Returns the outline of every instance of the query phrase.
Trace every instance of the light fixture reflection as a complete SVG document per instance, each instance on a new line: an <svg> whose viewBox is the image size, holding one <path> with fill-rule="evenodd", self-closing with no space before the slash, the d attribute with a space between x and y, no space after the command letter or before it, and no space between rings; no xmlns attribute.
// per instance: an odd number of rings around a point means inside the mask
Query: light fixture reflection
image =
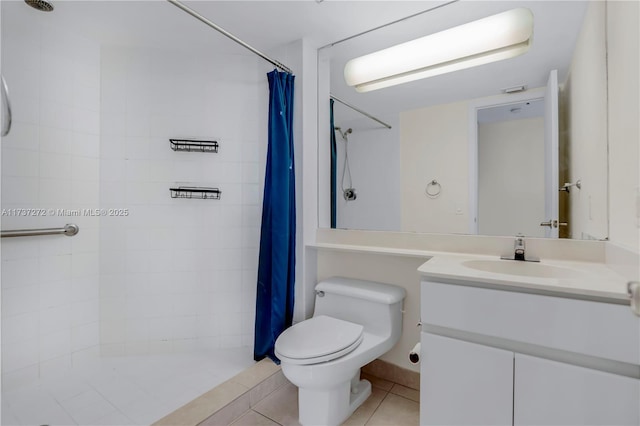
<svg viewBox="0 0 640 426"><path fill-rule="evenodd" d="M462 25L350 60L346 65L344 71L345 80L349 86L354 86L358 92L366 92L450 72L511 58L527 52L531 45L533 30L533 14L528 8L517 8Z"/></svg>

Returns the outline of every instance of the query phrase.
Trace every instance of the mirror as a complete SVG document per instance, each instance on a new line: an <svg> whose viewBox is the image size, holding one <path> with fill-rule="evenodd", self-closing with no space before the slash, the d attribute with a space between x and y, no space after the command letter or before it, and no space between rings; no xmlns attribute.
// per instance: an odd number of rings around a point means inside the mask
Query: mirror
<svg viewBox="0 0 640 426"><path fill-rule="evenodd" d="M321 227L412 232L499 235L522 233L528 236L603 239L607 237L606 113L606 82L601 71L606 68L604 45L604 10L601 2L565 1L462 1L446 3L425 2L425 12L333 44L319 50L320 136L320 165ZM343 69L350 59L518 7L529 8L534 15L534 35L530 50L521 56L360 94L344 82ZM330 159L331 143L330 116L326 101L333 94L334 162ZM544 148L555 128L557 148ZM593 140L589 149L579 146ZM335 212L331 208L331 198L335 199ZM550 75L557 75L553 87ZM587 112L584 104L593 106Z"/></svg>
<svg viewBox="0 0 640 426"><path fill-rule="evenodd" d="M554 228L539 226L540 218L546 215L545 167L544 131L545 123L543 99L532 99L521 102L479 109L477 119L477 155L478 197L476 217L477 221L477 233L484 235L515 235L519 233L535 237L543 237ZM557 188L550 188L556 191L549 196L559 196Z"/></svg>

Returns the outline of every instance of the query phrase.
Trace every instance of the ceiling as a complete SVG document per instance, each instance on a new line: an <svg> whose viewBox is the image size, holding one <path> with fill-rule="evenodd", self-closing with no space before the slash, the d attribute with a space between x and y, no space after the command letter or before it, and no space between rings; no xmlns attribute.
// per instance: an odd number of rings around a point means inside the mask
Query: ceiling
<svg viewBox="0 0 640 426"><path fill-rule="evenodd" d="M477 114L478 124L491 123L533 118L542 118L544 114L544 99L536 99L536 100L517 102L499 106L488 108L479 109Z"/></svg>
<svg viewBox="0 0 640 426"><path fill-rule="evenodd" d="M493 1L463 0L451 3L446 1L354 1L326 0L318 3L314 0L280 1L219 1L191 0L184 3L256 48L268 54L275 49L304 37L314 45L321 47L415 14L420 15L337 44L331 48L331 90L333 94L373 114L386 114L416 107L496 94L503 88L524 84L530 87L543 86L550 69L559 69L560 82L564 81L575 43L586 9L586 1ZM516 7L529 7L534 14L534 39L532 47L525 55L505 61L434 77L382 90L361 94L346 85L342 76L344 62L354 57L503 11ZM117 45L197 50L247 55L251 53L164 0L123 1L113 0L50 0L55 6L54 12L46 14L29 8L22 0L2 0L3 20L14 12L79 32L106 45ZM335 115L343 121L361 117L339 105Z"/></svg>
<svg viewBox="0 0 640 426"><path fill-rule="evenodd" d="M190 0L183 3L261 51L267 52L305 37L319 47L420 11L443 1L324 1L319 3L314 0L280 1L220 1ZM20 8L21 13L29 13L47 20L54 24L75 30L106 45L118 45L196 49L200 48L232 53L249 54L246 50L164 0L82 0L78 1L62 0L48 0L56 7L52 13L39 12L26 6L22 0L2 0L2 8Z"/></svg>

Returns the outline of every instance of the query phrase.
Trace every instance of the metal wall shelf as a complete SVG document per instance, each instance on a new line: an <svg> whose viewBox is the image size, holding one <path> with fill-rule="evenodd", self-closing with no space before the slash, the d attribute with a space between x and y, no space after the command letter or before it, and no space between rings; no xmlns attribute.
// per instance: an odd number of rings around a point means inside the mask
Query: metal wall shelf
<svg viewBox="0 0 640 426"><path fill-rule="evenodd" d="M171 198L208 199L214 199L219 200L221 196L221 192L219 188L199 187L181 187L174 188L169 188L171 193Z"/></svg>
<svg viewBox="0 0 640 426"><path fill-rule="evenodd" d="M218 152L219 144L217 141L206 141L183 139L170 139L170 143L171 149L175 151L198 152L205 152L216 153Z"/></svg>

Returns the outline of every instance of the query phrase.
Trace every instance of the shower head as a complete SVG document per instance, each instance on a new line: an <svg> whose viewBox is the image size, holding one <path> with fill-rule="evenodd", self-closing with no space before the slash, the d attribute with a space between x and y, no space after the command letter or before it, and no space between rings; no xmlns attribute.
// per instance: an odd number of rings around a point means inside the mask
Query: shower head
<svg viewBox="0 0 640 426"><path fill-rule="evenodd" d="M347 139L347 135L352 133L353 132L352 128L348 128L347 130L343 132L341 128L342 127L334 127L335 130L339 132L342 138L346 141Z"/></svg>
<svg viewBox="0 0 640 426"><path fill-rule="evenodd" d="M45 12L49 12L53 11L54 8L52 4L45 0L25 0L25 3L37 10Z"/></svg>

